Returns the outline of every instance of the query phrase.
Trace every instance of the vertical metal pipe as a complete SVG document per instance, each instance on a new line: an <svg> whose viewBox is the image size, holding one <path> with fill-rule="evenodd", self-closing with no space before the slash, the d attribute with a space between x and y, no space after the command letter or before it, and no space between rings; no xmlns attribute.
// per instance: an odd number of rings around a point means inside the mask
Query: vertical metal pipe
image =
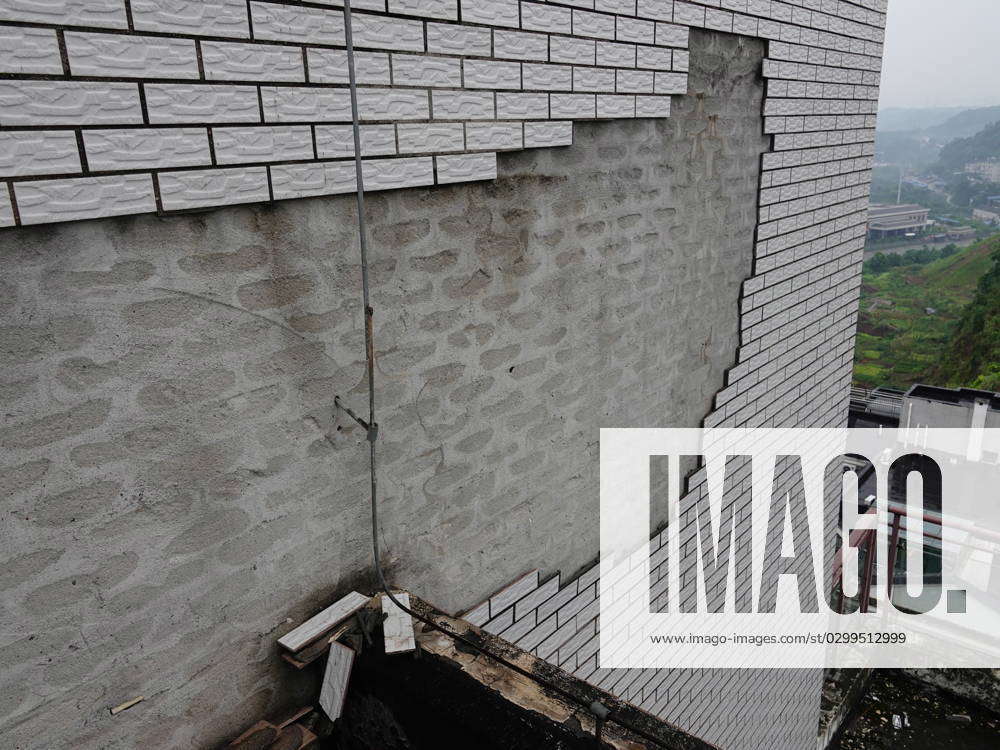
<svg viewBox="0 0 1000 750"><path fill-rule="evenodd" d="M376 415L374 373L373 310L370 299L366 218L364 198L364 185L356 73L352 28L352 16L350 0L344 0L345 42L347 56L356 179L356 202L357 206L365 328L365 336L369 406L369 433L372 533L372 540L375 570L384 590L388 588L381 569L378 539L376 439Z"/></svg>

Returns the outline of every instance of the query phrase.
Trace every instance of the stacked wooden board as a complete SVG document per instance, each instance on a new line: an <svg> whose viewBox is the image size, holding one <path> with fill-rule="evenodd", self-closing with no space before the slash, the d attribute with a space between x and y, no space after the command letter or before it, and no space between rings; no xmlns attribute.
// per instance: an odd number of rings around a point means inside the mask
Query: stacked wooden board
<svg viewBox="0 0 1000 750"><path fill-rule="evenodd" d="M315 750L318 746L318 737L310 727L315 718L312 707L305 707L295 712L281 721L274 722L263 720L255 724L228 745L229 750Z"/></svg>

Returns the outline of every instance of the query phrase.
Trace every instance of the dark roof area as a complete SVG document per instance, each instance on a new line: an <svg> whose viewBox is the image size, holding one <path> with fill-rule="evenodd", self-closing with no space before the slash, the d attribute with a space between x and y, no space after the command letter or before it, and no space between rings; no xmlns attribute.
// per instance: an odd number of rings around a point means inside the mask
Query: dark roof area
<svg viewBox="0 0 1000 750"><path fill-rule="evenodd" d="M411 607L448 630L537 676L545 683L579 699L571 702L536 681L510 669L471 648L416 621L416 653L385 655L379 636L364 644L355 660L343 714L322 746L333 750L416 750L420 748L464 747L479 750L534 750L538 748L563 748L567 750L610 750L617 748L680 750L712 750L715 746L698 739L609 694L460 619L448 617L411 594ZM611 719L602 728L602 743L595 742L595 716L584 707L596 701L611 710ZM636 735L622 726L633 727L656 741Z"/></svg>
<svg viewBox="0 0 1000 750"><path fill-rule="evenodd" d="M917 398L951 404L972 403L978 400L988 401L991 409L1000 410L1000 394L988 391L965 388L954 389L918 384L910 388L905 395L910 398Z"/></svg>

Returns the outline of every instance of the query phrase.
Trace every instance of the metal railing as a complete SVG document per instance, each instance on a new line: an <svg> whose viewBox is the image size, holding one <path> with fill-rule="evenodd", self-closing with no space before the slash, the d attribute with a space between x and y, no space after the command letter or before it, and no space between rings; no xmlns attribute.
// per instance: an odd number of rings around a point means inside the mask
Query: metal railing
<svg viewBox="0 0 1000 750"><path fill-rule="evenodd" d="M883 388L867 389L853 386L850 390L850 407L852 411L883 417L899 419L901 413L903 392Z"/></svg>

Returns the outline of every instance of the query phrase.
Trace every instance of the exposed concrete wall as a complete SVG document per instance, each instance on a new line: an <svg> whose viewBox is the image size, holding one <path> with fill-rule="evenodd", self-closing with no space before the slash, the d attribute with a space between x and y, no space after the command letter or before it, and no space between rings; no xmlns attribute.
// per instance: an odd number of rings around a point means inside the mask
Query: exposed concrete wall
<svg viewBox="0 0 1000 750"><path fill-rule="evenodd" d="M366 449L362 431L334 415L334 394L363 409L366 389L353 197L340 197L159 219L141 216L0 233L4 272L0 287L3 423L0 429L0 494L3 510L0 730L16 747L201 747L297 696L277 689L278 676L305 692L313 688L281 667L273 640L371 565ZM578 125L574 147L503 156L498 182L373 195L369 197L381 434L382 534L391 577L447 611L469 606L531 567L572 573L596 557L598 537L597 457L600 426L697 426L736 356L740 284L750 271L760 154L768 145L761 128L760 44L700 32L692 38L692 96L678 98L671 120ZM147 701L115 719L105 709L141 693Z"/></svg>

